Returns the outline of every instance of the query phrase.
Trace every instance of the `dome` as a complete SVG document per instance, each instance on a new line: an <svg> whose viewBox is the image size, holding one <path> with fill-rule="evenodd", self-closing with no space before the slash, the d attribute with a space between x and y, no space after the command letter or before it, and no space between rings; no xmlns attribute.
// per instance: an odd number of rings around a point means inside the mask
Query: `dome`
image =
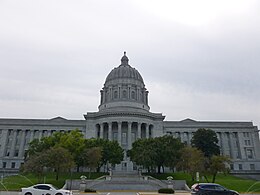
<svg viewBox="0 0 260 195"><path fill-rule="evenodd" d="M129 65L128 62L129 60L127 56L126 57L126 52L124 52L124 56L121 59L121 65L120 65L116 68L113 69L108 75L105 82L117 79L127 78L128 79L133 79L141 81L143 84L143 79L139 72L134 68Z"/></svg>
<svg viewBox="0 0 260 195"><path fill-rule="evenodd" d="M138 111L146 112L149 111L148 98L148 92L146 88L142 77L138 71L134 68L129 65L129 60L127 56L125 51L121 60L121 64L110 72L106 78L103 88L100 91L101 96L99 108L100 111L109 111L113 110L122 111L122 110L127 111L131 110L135 112Z"/></svg>

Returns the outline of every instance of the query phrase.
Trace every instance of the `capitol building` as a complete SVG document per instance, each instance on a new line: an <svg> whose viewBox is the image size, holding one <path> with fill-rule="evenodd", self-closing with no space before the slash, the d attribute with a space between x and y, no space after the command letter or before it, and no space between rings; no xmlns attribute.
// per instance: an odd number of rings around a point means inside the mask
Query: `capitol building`
<svg viewBox="0 0 260 195"><path fill-rule="evenodd" d="M116 140L125 151L131 149L132 143L138 139L156 137L167 135L182 139L180 140L189 145L194 132L201 128L211 129L217 133L221 154L230 156L232 162L230 165L231 172L243 174L260 174L260 152L259 129L250 122L240 122L224 121L220 122L210 121L198 121L190 119L186 119L179 121L165 121L165 116L160 113L156 113L150 112L148 97L149 93L145 86L144 80L139 72L129 64L129 60L125 52L119 66L111 70L107 77L103 86L100 92L100 104L97 112L87 112L82 120L71 120L60 117L49 119L16 119L0 118L0 172L16 173L24 162L24 155L30 143L33 139L39 139L43 137L52 135L55 132L66 132L77 129L84 134L85 138L100 138L112 140ZM124 160L113 168L114 171L124 171L129 172L137 170L138 167L125 155Z"/></svg>

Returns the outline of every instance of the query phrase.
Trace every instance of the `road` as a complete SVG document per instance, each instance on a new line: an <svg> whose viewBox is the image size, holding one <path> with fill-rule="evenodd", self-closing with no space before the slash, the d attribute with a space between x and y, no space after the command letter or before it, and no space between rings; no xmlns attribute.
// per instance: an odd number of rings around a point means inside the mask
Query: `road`
<svg viewBox="0 0 260 195"><path fill-rule="evenodd" d="M88 193L83 193L75 192L72 194L77 195L98 195L96 194L101 195L158 195L158 193L154 192L139 192L141 193L135 192L106 192L92 193L94 194ZM2 191L0 191L0 195L21 195L21 192ZM173 195L190 195L190 193L189 192L185 192L179 193L178 192ZM247 193L249 194L240 194L243 195L260 195L260 194L253 194Z"/></svg>

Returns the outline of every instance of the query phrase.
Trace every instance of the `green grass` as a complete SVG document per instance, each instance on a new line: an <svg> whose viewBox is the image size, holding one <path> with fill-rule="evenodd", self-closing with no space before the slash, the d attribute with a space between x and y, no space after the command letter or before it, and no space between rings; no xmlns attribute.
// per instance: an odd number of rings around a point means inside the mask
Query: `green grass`
<svg viewBox="0 0 260 195"><path fill-rule="evenodd" d="M58 182L55 178L55 174L53 173L47 173L43 179L43 177L39 179L38 177L32 174L20 174L13 176L4 177L0 182L0 191L20 191L22 187L26 187L39 183L46 183L50 183L59 188L63 187L65 183L65 180L72 178L73 179L80 179L80 176L85 175L88 179L89 177L89 173L73 173L71 176L70 173L64 173L60 174ZM90 178L91 179L95 179L105 174L103 173L91 173Z"/></svg>
<svg viewBox="0 0 260 195"><path fill-rule="evenodd" d="M260 193L260 181L250 180L244 179L230 175L218 174L216 179L216 183L218 183L230 189L235 190L239 192L256 192ZM38 181L38 177L32 174L27 174L25 175L20 175L5 177L0 183L0 191L4 191L8 190L9 191L16 190L20 191L22 187L27 187L39 183L43 183L43 179L42 181ZM50 183L60 188L65 184L65 180L70 178L75 179L79 179L81 175L85 175L89 178L89 173L73 173L71 176L69 173L65 173L61 174L58 181L55 180L55 173L47 173L45 176L45 183ZM153 174L148 174L160 180L166 180L167 176L172 176L174 180L186 180L188 187L197 182L192 182L189 174L180 172L176 173ZM91 173L91 179L95 179L105 174L104 173ZM209 181L211 182L211 178L212 177L208 176ZM205 181L199 181L202 182L207 182Z"/></svg>
<svg viewBox="0 0 260 195"><path fill-rule="evenodd" d="M236 177L232 175L218 174L215 182L226 187L226 188L234 190L240 192L260 192L260 181L244 179L237 177ZM188 186L191 187L194 183L198 183L195 181L195 182L191 180L191 176L190 175L186 173L178 172L179 173L174 173L154 174L148 174L158 179L163 180L167 180L165 179L169 176L172 176L174 180L186 180ZM209 176L208 177L209 182L211 182L213 177ZM206 181L198 181L201 182L205 182L206 184Z"/></svg>

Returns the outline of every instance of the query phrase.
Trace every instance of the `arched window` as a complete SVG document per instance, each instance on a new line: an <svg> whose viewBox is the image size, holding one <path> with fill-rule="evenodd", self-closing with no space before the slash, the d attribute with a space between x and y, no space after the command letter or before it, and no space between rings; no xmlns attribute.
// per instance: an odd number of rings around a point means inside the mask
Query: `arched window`
<svg viewBox="0 0 260 195"><path fill-rule="evenodd" d="M131 99L136 99L136 96L134 91L132 91L131 94Z"/></svg>
<svg viewBox="0 0 260 195"><path fill-rule="evenodd" d="M118 91L114 91L114 99L117 99L118 97Z"/></svg>
<svg viewBox="0 0 260 195"><path fill-rule="evenodd" d="M127 91L125 90L123 90L123 98L127 98Z"/></svg>

